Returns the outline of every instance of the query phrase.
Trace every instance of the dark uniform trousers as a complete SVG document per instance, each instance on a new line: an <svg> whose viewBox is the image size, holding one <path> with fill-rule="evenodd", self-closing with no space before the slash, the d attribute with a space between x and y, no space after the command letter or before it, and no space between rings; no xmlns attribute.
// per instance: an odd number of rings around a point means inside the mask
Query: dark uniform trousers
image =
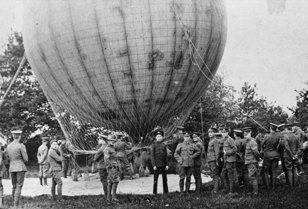
<svg viewBox="0 0 308 209"><path fill-rule="evenodd" d="M13 197L20 196L21 194L21 192L23 185L25 177L25 175L26 171L21 171L19 172L13 172L9 173L11 174L12 187L13 185L12 193Z"/></svg>
<svg viewBox="0 0 308 209"><path fill-rule="evenodd" d="M163 167L157 167L156 171L155 169L154 172L154 179L153 194L157 194L157 187L159 175L160 173L162 174L163 186L163 193L168 193L167 175L166 167L165 166Z"/></svg>
<svg viewBox="0 0 308 209"><path fill-rule="evenodd" d="M183 165L180 169L179 173L180 179L179 183L180 185L180 192L183 192L184 184L185 176L186 178L186 192L189 192L189 189L191 181L191 177L194 171L194 167L183 167Z"/></svg>
<svg viewBox="0 0 308 209"><path fill-rule="evenodd" d="M277 176L277 169L279 161L279 158L277 157L268 158L270 157L264 157L263 164L263 170L266 180L265 179L267 188L268 186L268 179L267 181L268 176L270 176L270 180L269 185L270 188L274 188L275 187L275 183Z"/></svg>
<svg viewBox="0 0 308 209"><path fill-rule="evenodd" d="M284 161L285 167L287 171L288 178L288 182L290 187L294 187L298 179L297 176L297 172L298 160L296 159L294 160L290 158L284 158Z"/></svg>
<svg viewBox="0 0 308 209"><path fill-rule="evenodd" d="M222 179L224 179L225 192L229 192L230 191L231 193L234 192L235 178L236 166L235 162L225 162L224 166L221 173Z"/></svg>

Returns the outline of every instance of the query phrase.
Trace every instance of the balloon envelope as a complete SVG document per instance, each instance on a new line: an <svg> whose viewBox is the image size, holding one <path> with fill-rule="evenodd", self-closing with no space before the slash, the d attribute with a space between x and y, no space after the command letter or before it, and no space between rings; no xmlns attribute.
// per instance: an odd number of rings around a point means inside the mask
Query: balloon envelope
<svg viewBox="0 0 308 209"><path fill-rule="evenodd" d="M68 111L82 121L105 125L119 129L135 135L142 135L157 125L163 124L169 119L191 108L194 102L198 100L218 68L224 49L226 38L226 18L223 0L77 0L44 0L34 1L26 0L25 4L23 33L26 54L33 70L45 94L56 104Z"/></svg>

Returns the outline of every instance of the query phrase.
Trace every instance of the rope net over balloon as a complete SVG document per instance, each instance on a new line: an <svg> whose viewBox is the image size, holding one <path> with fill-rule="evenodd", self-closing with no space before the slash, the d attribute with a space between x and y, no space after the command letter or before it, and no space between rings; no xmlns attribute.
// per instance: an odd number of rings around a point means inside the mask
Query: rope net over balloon
<svg viewBox="0 0 308 209"><path fill-rule="evenodd" d="M223 0L195 0L191 1L177 0L150 0L146 1L134 0L105 0L54 1L42 0L38 1L27 1L25 7L24 40L27 57L36 76L44 92L53 106L54 111L65 135L77 150L91 150L97 142L97 134L90 130L123 132L131 137L134 142L141 145L146 144L151 132L159 126L163 128L168 138L175 130L177 125L182 125L184 121L211 81L218 68L224 49L226 38L226 18Z"/></svg>

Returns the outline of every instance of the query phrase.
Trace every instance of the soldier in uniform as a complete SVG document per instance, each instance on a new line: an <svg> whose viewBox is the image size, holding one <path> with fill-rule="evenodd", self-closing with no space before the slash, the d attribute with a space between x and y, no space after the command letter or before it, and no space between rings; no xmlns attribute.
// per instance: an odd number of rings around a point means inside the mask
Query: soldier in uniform
<svg viewBox="0 0 308 209"><path fill-rule="evenodd" d="M116 192L118 184L121 181L118 160L116 150L115 152L114 143L116 142L116 138L115 135L109 135L107 139L107 143L108 143L105 149L104 150L104 160L106 164L108 174L107 179L108 184L107 189L107 198L108 200L119 201L116 197Z"/></svg>
<svg viewBox="0 0 308 209"><path fill-rule="evenodd" d="M284 159L284 151L285 147L284 145L284 141L282 140L285 133L285 124L281 124L277 126L277 132L279 132L281 136L278 147L278 151L280 156L282 169L285 177L285 181L288 186L289 184L289 180L287 170L285 166ZM278 179L280 176L279 174Z"/></svg>
<svg viewBox="0 0 308 209"><path fill-rule="evenodd" d="M275 184L277 176L277 169L279 161L279 155L278 148L279 142L281 138L281 134L277 131L277 125L273 123L270 123L270 132L264 139L261 145L262 152L264 153L263 163L263 167L265 179L265 182L267 189L273 189L275 186ZM270 180L269 181L268 176L270 176Z"/></svg>
<svg viewBox="0 0 308 209"><path fill-rule="evenodd" d="M305 134L304 132L299 126L300 123L296 121L293 124L293 131L296 136L298 136L299 140L301 144L301 147L303 147L303 143L305 142ZM300 153L298 156L298 164L297 168L298 170L298 174L300 175L304 174L303 165L303 156L302 154L304 153Z"/></svg>
<svg viewBox="0 0 308 209"><path fill-rule="evenodd" d="M188 132L187 134L187 131L184 135L184 142L183 142L179 144L178 145L174 154L175 159L176 159L180 166L179 176L180 176L179 184L180 188L180 192L183 193L184 189L184 182L186 176L185 191L187 194L189 191L190 186L191 182L191 175L193 174L194 168L194 159L200 155L201 155L201 151L191 142L191 138Z"/></svg>
<svg viewBox="0 0 308 209"><path fill-rule="evenodd" d="M209 136L210 140L208 145L207 156L207 162L208 162L211 173L211 179L212 177L214 183L213 194L215 194L218 192L219 186L220 171L221 172L219 165L220 157L219 141L222 136L221 133L218 133L218 129L215 127L211 127L208 131Z"/></svg>
<svg viewBox="0 0 308 209"><path fill-rule="evenodd" d="M63 177L66 178L67 178L68 167L69 167L72 154L72 152L67 148L66 143L66 139L64 138L62 138L61 145L59 147L59 151L62 158L62 167Z"/></svg>
<svg viewBox="0 0 308 209"><path fill-rule="evenodd" d="M243 132L241 130L237 129L234 130L234 135L235 139L234 143L237 149L235 156L236 158L236 171L238 180L238 184L239 186L244 185L244 170L245 168L244 161L245 143L242 137Z"/></svg>
<svg viewBox="0 0 308 209"><path fill-rule="evenodd" d="M234 193L235 182L236 162L236 156L237 148L235 144L233 139L228 135L228 129L224 126L219 129L221 134L222 134L222 139L221 139L223 146L223 151L224 163L221 174L224 186L224 193L227 194L230 192L230 195Z"/></svg>
<svg viewBox="0 0 308 209"><path fill-rule="evenodd" d="M25 172L26 174L27 169L24 162L28 162L28 157L25 145L21 143L22 129L18 127L14 127L11 132L14 140L14 141L8 145L7 150L8 158L9 156L10 166L9 171L11 175L12 185L12 193L14 200L14 205L16 208L19 204L19 201L25 177Z"/></svg>
<svg viewBox="0 0 308 209"><path fill-rule="evenodd" d="M52 199L55 200L56 198L56 187L57 185L57 190L59 202L63 200L62 193L62 187L63 183L61 178L62 174L62 170L61 165L62 167L62 158L58 152L58 146L59 146L56 140L54 139L55 140L51 140L50 145L51 146L48 152L48 161L50 164L50 169L49 169L52 179L51 191Z"/></svg>
<svg viewBox="0 0 308 209"><path fill-rule="evenodd" d="M108 174L105 162L104 161L104 151L107 145L106 141L105 141L107 138L107 136L103 135L99 135L99 139L98 144L99 144L99 148L97 152L94 156L94 159L92 159L96 162L98 162L98 170L100 178L101 184L102 182L105 197L107 198L108 188L107 178Z"/></svg>
<svg viewBox="0 0 308 209"><path fill-rule="evenodd" d="M283 135L284 153L283 152L284 159L284 163L287 171L287 175L289 180L289 185L291 188L294 187L296 180L297 174L296 167L298 163L298 157L302 151L302 147L298 136L295 135L292 130L292 124L287 124L285 125L285 129L286 133Z"/></svg>
<svg viewBox="0 0 308 209"><path fill-rule="evenodd" d="M167 174L168 168L169 170L168 164L169 164L168 160L167 147L163 142L163 135L164 135L163 131L159 130L154 133L156 139L156 143L152 144L151 149L151 161L153 166L154 174L153 194L157 194L157 188L158 178L160 173L162 174L163 186L163 193L168 193Z"/></svg>
<svg viewBox="0 0 308 209"><path fill-rule="evenodd" d="M128 150L132 148L132 145L129 143L125 142L123 137L121 137L115 142L114 146L115 150L117 153L117 157L119 162L118 162L121 168L121 170L120 175L122 180L124 179L124 175L125 171L129 171L128 172L131 179L133 178L132 175L131 167L127 157L126 150Z"/></svg>
<svg viewBox="0 0 308 209"><path fill-rule="evenodd" d="M257 144L255 140L251 136L251 127L246 127L244 128L243 129L244 133L244 137L246 141L245 154L245 165L247 169L248 173L249 180L250 180L253 187L253 196L257 196L258 194L258 180L257 173L258 169L259 153Z"/></svg>
<svg viewBox="0 0 308 209"><path fill-rule="evenodd" d="M193 142L201 152L201 154L194 159L194 170L193 174L195 181L196 189L195 187L195 192L200 192L202 184L202 179L201 175L202 167L202 157L204 154L204 144L202 140L201 140L199 136L200 134L197 132L196 131L193 135Z"/></svg>
<svg viewBox="0 0 308 209"><path fill-rule="evenodd" d="M37 156L39 167L39 175L40 183L43 187L43 178L44 180L44 185L48 186L47 185L47 172L49 168L49 164L47 158L48 153L48 149L47 144L49 140L49 137L42 137L42 144L38 149Z"/></svg>

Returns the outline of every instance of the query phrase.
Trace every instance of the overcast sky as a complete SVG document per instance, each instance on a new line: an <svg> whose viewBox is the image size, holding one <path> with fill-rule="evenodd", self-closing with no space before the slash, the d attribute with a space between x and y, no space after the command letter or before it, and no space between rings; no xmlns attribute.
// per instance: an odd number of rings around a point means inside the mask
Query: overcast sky
<svg viewBox="0 0 308 209"><path fill-rule="evenodd" d="M259 95L266 97L269 102L275 102L285 108L295 106L297 93L293 91L296 89L300 90L308 87L305 83L308 79L308 0L225 0L228 14L228 35L226 48L223 59L218 72L225 75L227 83L234 86L239 92L245 81L251 84L257 84ZM7 37L11 33L11 29L21 31L22 17L22 0L0 0L0 52L3 48L3 45L7 43ZM271 2L286 3L285 8L277 6L269 8L268 3Z"/></svg>

